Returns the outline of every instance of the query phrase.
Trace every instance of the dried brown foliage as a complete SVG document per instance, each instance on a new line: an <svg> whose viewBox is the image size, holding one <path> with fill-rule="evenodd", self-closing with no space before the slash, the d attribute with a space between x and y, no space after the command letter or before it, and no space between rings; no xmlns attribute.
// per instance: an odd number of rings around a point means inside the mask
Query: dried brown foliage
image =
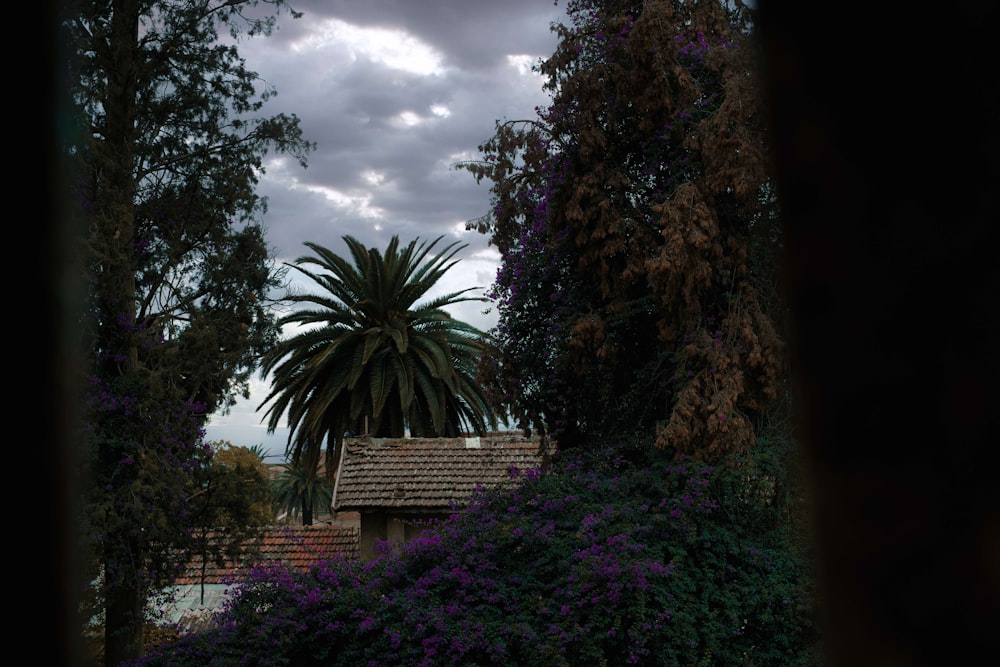
<svg viewBox="0 0 1000 667"><path fill-rule="evenodd" d="M547 191L549 239L564 239L563 252L570 253L578 308L565 324L566 387L582 386L573 407L590 402L595 383L637 392L639 366L669 356L670 364L657 363L655 372L672 375L672 386L657 406L657 445L709 460L749 448L755 440L754 424L776 393L782 373L782 343L756 294L762 277L750 271L751 252L772 251L757 238L770 173L764 123L756 76L755 51L748 27L716 1L687 3L651 0L644 2L581 2L587 20L561 31L562 40L555 54L541 66L554 97L544 124L499 124L497 136L482 148L497 160L471 169L478 177L494 180L495 216L479 230L489 233L506 260L533 217L522 195L528 187ZM564 154L566 174L554 180L546 160L552 151ZM614 411L611 397L593 410ZM514 155L520 155L527 167L518 169ZM636 340L646 347L637 357Z"/></svg>

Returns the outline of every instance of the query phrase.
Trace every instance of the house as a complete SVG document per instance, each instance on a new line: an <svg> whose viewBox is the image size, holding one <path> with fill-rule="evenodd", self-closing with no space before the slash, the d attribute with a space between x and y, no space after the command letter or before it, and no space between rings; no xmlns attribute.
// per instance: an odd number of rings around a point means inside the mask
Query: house
<svg viewBox="0 0 1000 667"><path fill-rule="evenodd" d="M495 488L514 484L516 480L511 474L512 468L522 471L537 468L542 464L542 440L536 436L525 436L517 432L499 432L480 437L379 439L366 436L346 439L336 478L332 505L336 516L350 512L360 516L360 559L367 561L375 557L377 541L403 542L420 534L431 520L445 518L467 504L476 487Z"/></svg>
<svg viewBox="0 0 1000 667"><path fill-rule="evenodd" d="M229 591L241 574L258 565L283 564L303 571L320 561L332 558L358 559L359 531L356 525L315 525L311 526L273 526L263 528L260 537L243 546L243 557L220 566L210 558L206 562L199 556L193 557L169 591L170 598L161 608L164 622L174 624L187 631L195 631L210 624L212 614L221 609ZM215 535L208 539L218 539Z"/></svg>

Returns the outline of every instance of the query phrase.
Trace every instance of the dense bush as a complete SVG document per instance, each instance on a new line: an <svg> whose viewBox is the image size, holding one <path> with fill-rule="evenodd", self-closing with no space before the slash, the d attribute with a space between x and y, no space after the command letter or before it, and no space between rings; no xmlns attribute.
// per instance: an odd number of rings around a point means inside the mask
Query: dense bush
<svg viewBox="0 0 1000 667"><path fill-rule="evenodd" d="M270 568L254 571L239 588L216 629L156 648L140 663L143 667L223 665L366 666L431 665L813 665L815 638L806 567L787 537L774 477L754 462L736 462L713 469L692 461L674 460L647 447L626 457L609 452L565 455L545 470L510 471L523 480L514 491L477 493L471 506L393 553L388 549L371 564L326 562L305 574Z"/></svg>

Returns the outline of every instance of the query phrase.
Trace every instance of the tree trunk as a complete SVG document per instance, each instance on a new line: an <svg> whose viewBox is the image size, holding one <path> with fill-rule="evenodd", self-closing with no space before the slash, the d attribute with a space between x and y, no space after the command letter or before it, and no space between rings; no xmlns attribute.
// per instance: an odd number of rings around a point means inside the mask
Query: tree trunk
<svg viewBox="0 0 1000 667"><path fill-rule="evenodd" d="M122 582L107 592L105 630L105 667L118 667L123 661L140 657L143 651L144 637L142 593L139 586L132 582Z"/></svg>
<svg viewBox="0 0 1000 667"><path fill-rule="evenodd" d="M109 355L102 374L126 376L137 372L137 349L134 337L122 335L122 330L129 330L135 322L134 197L134 165L136 73L138 44L139 8L137 0L116 0L113 7L111 43L115 45L104 64L108 77L108 92L106 106L106 136L100 144L103 187L97 194L98 214L95 234L96 241L104 251L98 288L102 300L101 309L111 322L103 325L100 334L107 349L118 353ZM141 548L125 534L111 529L106 538L105 581L105 667L118 667L122 661L140 658L143 652L143 613L146 592L136 562L142 563ZM100 466L111 471L118 461L113 453L101 452Z"/></svg>

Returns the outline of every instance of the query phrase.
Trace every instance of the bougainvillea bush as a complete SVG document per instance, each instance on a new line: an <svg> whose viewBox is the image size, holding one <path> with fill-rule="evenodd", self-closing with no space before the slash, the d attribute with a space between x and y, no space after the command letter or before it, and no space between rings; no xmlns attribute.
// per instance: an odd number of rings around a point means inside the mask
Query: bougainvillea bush
<svg viewBox="0 0 1000 667"><path fill-rule="evenodd" d="M544 470L510 471L522 481L513 491L476 493L471 506L393 551L387 547L371 564L329 561L304 574L274 568L254 570L244 581L214 629L152 649L140 664L144 667L224 665L364 666L435 665L814 665L816 644L806 567L784 532L772 477L755 465L739 461L713 468L685 459L673 460L649 447L625 456L606 451L561 455Z"/></svg>

